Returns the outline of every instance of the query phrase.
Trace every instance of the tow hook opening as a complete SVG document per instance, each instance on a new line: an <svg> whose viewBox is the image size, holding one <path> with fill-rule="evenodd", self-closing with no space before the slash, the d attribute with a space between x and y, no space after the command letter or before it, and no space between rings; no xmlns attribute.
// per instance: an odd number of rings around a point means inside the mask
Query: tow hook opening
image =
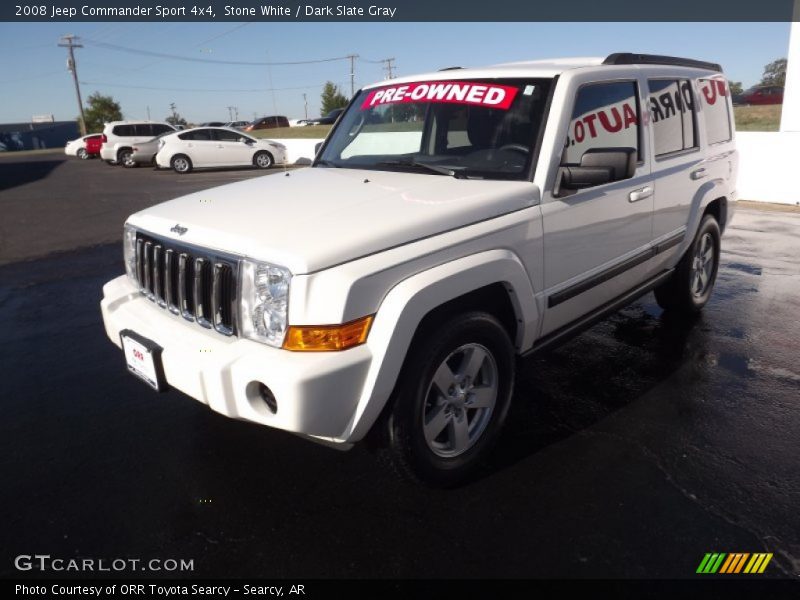
<svg viewBox="0 0 800 600"><path fill-rule="evenodd" d="M271 414L276 414L278 408L276 398L268 386L258 381L251 381L247 386L246 393L252 404L258 403L266 407Z"/></svg>

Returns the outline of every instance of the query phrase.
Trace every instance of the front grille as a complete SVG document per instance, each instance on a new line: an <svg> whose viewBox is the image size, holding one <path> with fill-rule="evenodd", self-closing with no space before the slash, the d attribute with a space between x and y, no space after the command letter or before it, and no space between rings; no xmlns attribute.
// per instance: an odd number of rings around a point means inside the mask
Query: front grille
<svg viewBox="0 0 800 600"><path fill-rule="evenodd" d="M136 277L142 294L159 306L172 313L228 336L235 334L237 260L233 257L220 255L201 248L178 244L170 240L162 240L137 232L136 245Z"/></svg>

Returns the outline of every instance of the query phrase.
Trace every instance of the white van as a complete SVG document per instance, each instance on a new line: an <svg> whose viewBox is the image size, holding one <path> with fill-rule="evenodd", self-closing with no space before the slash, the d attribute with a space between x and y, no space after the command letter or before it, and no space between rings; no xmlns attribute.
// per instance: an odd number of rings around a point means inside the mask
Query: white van
<svg viewBox="0 0 800 600"><path fill-rule="evenodd" d="M137 166L136 162L132 160L133 146L137 143L146 142L163 133L177 131L174 127L166 123L162 123L146 121L117 121L106 123L104 127L102 143L100 154L102 159L109 164L120 164L128 168Z"/></svg>

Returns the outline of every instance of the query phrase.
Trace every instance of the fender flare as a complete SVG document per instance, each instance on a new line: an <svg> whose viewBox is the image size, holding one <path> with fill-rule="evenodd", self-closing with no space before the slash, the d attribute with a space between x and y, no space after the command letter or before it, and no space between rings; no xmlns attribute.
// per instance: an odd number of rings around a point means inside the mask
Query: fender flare
<svg viewBox="0 0 800 600"><path fill-rule="evenodd" d="M728 198L727 189L727 183L722 179L717 178L706 182L698 189L693 199L688 220L686 234L683 241L680 246L676 256L680 257L692 243L699 226L702 217L707 207L715 200L721 197ZM726 224L720 223L720 227L722 230Z"/></svg>
<svg viewBox="0 0 800 600"><path fill-rule="evenodd" d="M429 312L447 302L486 286L498 283L505 285L519 325L516 343L519 352L533 344L539 323L539 312L530 279L520 259L509 250L495 249L464 257L432 268L409 277L392 288L382 302L372 326L367 344L372 354L372 362L352 419L342 436L347 442L354 442L362 439L372 427L391 396L413 338L420 323Z"/></svg>

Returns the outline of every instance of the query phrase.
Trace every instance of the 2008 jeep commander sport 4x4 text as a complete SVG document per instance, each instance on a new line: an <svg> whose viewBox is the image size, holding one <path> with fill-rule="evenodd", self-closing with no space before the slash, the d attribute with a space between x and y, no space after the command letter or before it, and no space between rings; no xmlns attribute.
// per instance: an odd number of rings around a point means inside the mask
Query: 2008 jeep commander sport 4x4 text
<svg viewBox="0 0 800 600"><path fill-rule="evenodd" d="M502 427L512 398L516 358L548 347L652 289L664 310L695 313L709 301L719 264L720 237L735 207L737 162L729 89L718 65L689 59L622 53L602 59L562 59L443 71L382 82L359 90L320 149L311 167L236 183L179 198L131 215L123 230L126 274L105 284L102 311L108 336L123 349L129 369L158 390L172 386L221 413L347 447L369 436L405 472L431 483L449 485L469 475Z"/></svg>

